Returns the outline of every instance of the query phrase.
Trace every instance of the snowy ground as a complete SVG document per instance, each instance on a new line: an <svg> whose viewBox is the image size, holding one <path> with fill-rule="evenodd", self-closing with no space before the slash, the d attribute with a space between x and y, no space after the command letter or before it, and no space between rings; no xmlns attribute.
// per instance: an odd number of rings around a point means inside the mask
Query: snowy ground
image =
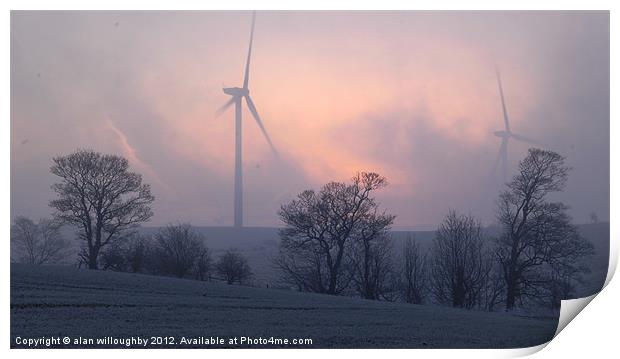
<svg viewBox="0 0 620 359"><path fill-rule="evenodd" d="M173 337L177 346L182 338L217 337L226 339L226 345L198 345L198 347L248 347L244 345L228 345L228 339L236 337L304 339L312 339L312 345L289 345L288 347L344 348L391 347L418 348L499 348L533 346L551 340L557 325L557 318L543 319L526 318L504 313L491 313L470 311L441 307L367 301L360 299L301 293L284 290L244 287L135 274L80 270L66 266L34 266L11 264L11 347L18 347L16 339L44 337L99 338L110 336L117 338L164 336ZM249 346L268 348L273 345L259 345Z"/></svg>

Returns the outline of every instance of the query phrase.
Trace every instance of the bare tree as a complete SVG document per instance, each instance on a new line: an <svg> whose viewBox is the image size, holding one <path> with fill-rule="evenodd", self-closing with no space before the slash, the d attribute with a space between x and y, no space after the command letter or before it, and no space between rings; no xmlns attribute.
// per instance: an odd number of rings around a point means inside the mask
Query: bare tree
<svg viewBox="0 0 620 359"><path fill-rule="evenodd" d="M547 278L543 291L544 295L541 295L538 299L545 305L546 305L552 309L560 309L561 304L561 300L567 299L575 295L575 283L581 281L581 279L577 272L572 268L559 267L553 268L552 266L546 273Z"/></svg>
<svg viewBox="0 0 620 359"><path fill-rule="evenodd" d="M226 280L227 284L232 284L236 282L240 283L240 284L249 279L252 275L251 269L247 262L247 259L240 253L237 250L231 249L221 255L215 265L218 274L222 276Z"/></svg>
<svg viewBox="0 0 620 359"><path fill-rule="evenodd" d="M146 265L148 253L150 248L148 240L139 234L135 233L130 237L126 243L124 253L125 258L129 270L134 273L137 273L144 269Z"/></svg>
<svg viewBox="0 0 620 359"><path fill-rule="evenodd" d="M427 287L427 255L421 253L419 245L413 237L409 235L404 241L401 258L401 282L400 286L402 293L403 300L408 303L418 304L422 304L424 300Z"/></svg>
<svg viewBox="0 0 620 359"><path fill-rule="evenodd" d="M203 246L203 247L199 252L195 263L193 272L194 272L196 279L203 281L208 279L210 280L211 275L212 263L211 252L208 248Z"/></svg>
<svg viewBox="0 0 620 359"><path fill-rule="evenodd" d="M432 291L438 302L458 307L471 308L480 304L480 296L489 272L488 263L485 259L484 248L484 241L480 223L470 216L460 215L454 211L450 211L438 228L433 244L432 255Z"/></svg>
<svg viewBox="0 0 620 359"><path fill-rule="evenodd" d="M98 269L97 258L102 248L119 239L124 232L151 218L153 214L149 206L154 200L149 185L143 184L141 175L129 171L129 165L126 159L113 155L105 155L92 151L80 150L72 154L54 158L51 173L59 177L62 181L51 186L59 197L50 202L50 206L56 210L55 217L64 223L76 226L79 230L79 235L86 243L83 254L90 269Z"/></svg>
<svg viewBox="0 0 620 359"><path fill-rule="evenodd" d="M192 229L191 225L186 224L169 225L159 230L154 236L156 244L154 252L154 259L157 270L163 274L172 275L181 278L187 275L195 266L197 261L205 251L204 238L197 232Z"/></svg>
<svg viewBox="0 0 620 359"><path fill-rule="evenodd" d="M99 267L103 270L109 270L123 272L127 271L127 262L125 256L125 250L122 246L122 244L116 241L103 249L100 253L99 257Z"/></svg>
<svg viewBox="0 0 620 359"><path fill-rule="evenodd" d="M338 294L348 287L351 280L351 271L345 270L346 260L346 251L351 249L352 243L363 227L369 225L365 222L373 213L384 225L390 225L394 217L377 211L378 205L371 195L373 191L385 187L387 183L385 178L375 173L360 173L353 178L351 184L335 182L328 183L318 192L311 190L303 191L296 199L281 207L279 215L285 226L280 232L281 241L280 254L275 263L282 271L285 279L295 285L301 290L331 294Z"/></svg>
<svg viewBox="0 0 620 359"><path fill-rule="evenodd" d="M505 283L500 269L497 268L498 264L492 252L486 252L485 258L489 271L488 275L485 282L482 290L481 305L485 310L494 311L499 305L505 301Z"/></svg>
<svg viewBox="0 0 620 359"><path fill-rule="evenodd" d="M580 235L567 213L567 207L562 203L547 202L547 197L550 193L562 191L565 185L569 169L564 163L564 158L555 152L532 148L525 159L520 162L519 171L507 185L507 189L501 193L498 203L499 209L498 219L504 230L498 241L497 256L502 267L506 291L506 308L511 309L515 307L517 299L524 297L539 297L547 279L540 271L547 266L573 266L580 258L593 252L593 246Z"/></svg>
<svg viewBox="0 0 620 359"><path fill-rule="evenodd" d="M68 255L69 243L64 239L60 233L59 224L49 219L42 219L37 223L25 217L19 217L15 218L14 223L11 227L11 240L13 252L17 255L20 262L31 264L38 264L54 263L60 261Z"/></svg>
<svg viewBox="0 0 620 359"><path fill-rule="evenodd" d="M375 233L371 230L365 233L360 234L353 243L354 248L352 248L350 258L350 266L353 271L352 278L356 291L362 298L375 300L386 299L386 295L394 290L390 277L393 269L392 250L392 244L387 230L379 220L373 219L372 222L376 223L376 226L384 228L380 233Z"/></svg>
<svg viewBox="0 0 620 359"><path fill-rule="evenodd" d="M281 245L278 256L273 260L275 266L280 272L282 276L282 282L293 286L299 291L306 291L324 293L326 289L324 276L327 271L326 265L320 249L314 246L305 244L296 246L288 245ZM343 291L343 287L338 289Z"/></svg>

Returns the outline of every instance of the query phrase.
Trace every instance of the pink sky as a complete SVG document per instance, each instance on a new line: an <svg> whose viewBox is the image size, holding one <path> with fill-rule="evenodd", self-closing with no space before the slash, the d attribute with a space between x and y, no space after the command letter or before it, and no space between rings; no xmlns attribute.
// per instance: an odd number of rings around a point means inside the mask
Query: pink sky
<svg viewBox="0 0 620 359"><path fill-rule="evenodd" d="M348 180L356 171L373 170L385 175L392 185L378 197L386 208L397 215L397 226L421 226L436 224L450 207L472 213L491 224L498 185L488 178L500 141L491 134L503 126L493 66L500 66L513 130L538 140L567 157L574 170L563 200L573 207L576 220L582 223L593 210L602 218L609 217L609 25L607 13L582 13L278 12L258 12L249 88L263 121L282 157L276 160L249 113L244 113L244 164L247 225L278 225L276 212L280 204L301 191L334 180ZM48 173L51 157L83 147L124 155L152 186L157 199L153 224L182 220L196 224L227 225L231 221L234 123L232 109L217 118L214 111L229 98L221 91L222 86L241 86L251 18L249 12L120 12L12 13L11 123L12 215L46 216L52 178ZM512 142L510 149L511 170L525 153L528 146Z"/></svg>

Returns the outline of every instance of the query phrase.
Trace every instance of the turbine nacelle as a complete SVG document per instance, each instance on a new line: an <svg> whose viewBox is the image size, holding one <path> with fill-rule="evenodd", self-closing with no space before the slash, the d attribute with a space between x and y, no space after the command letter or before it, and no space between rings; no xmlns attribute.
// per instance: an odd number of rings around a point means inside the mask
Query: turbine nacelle
<svg viewBox="0 0 620 359"><path fill-rule="evenodd" d="M232 88L223 88L223 92L227 94L235 97L239 97L248 96L250 91L246 88L234 87L230 87Z"/></svg>
<svg viewBox="0 0 620 359"><path fill-rule="evenodd" d="M536 145L539 145L539 143L527 137L512 132L511 129L508 116L499 70L496 67L496 73L497 83L499 91L505 129L500 131L494 131L493 134L502 139L497 157L493 167L493 172L494 174L501 162L503 181L505 182L507 178L508 156L508 145L511 138L518 141Z"/></svg>
<svg viewBox="0 0 620 359"><path fill-rule="evenodd" d="M508 131L493 131L494 135L501 138L507 138L512 136L512 133Z"/></svg>

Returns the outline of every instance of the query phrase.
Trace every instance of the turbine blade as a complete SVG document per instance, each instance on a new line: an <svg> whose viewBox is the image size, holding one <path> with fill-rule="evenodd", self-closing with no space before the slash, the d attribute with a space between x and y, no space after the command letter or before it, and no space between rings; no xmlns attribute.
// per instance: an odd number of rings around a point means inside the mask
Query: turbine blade
<svg viewBox="0 0 620 359"><path fill-rule="evenodd" d="M260 128L260 129L265 137L273 152L276 157L280 157L268 134L261 120L254 104L250 96L245 96L246 101L249 109Z"/></svg>
<svg viewBox="0 0 620 359"><path fill-rule="evenodd" d="M233 96L231 99L222 106L216 111L216 117L218 117L221 115L234 103L235 99Z"/></svg>
<svg viewBox="0 0 620 359"><path fill-rule="evenodd" d="M511 136L518 140L522 142L528 143L536 145L540 145L540 143L534 140L524 136L516 134L511 134Z"/></svg>
<svg viewBox="0 0 620 359"><path fill-rule="evenodd" d="M505 125L506 132L510 132L510 128L507 111L504 96L503 91L500 74L498 69L496 66L496 76L500 94L502 108Z"/></svg>
<svg viewBox="0 0 620 359"><path fill-rule="evenodd" d="M255 19L256 12L254 11L252 14L252 22L251 27L250 40L247 58L245 70L243 87L244 89L248 89L249 77L249 71L250 63L252 48L253 38Z"/></svg>

